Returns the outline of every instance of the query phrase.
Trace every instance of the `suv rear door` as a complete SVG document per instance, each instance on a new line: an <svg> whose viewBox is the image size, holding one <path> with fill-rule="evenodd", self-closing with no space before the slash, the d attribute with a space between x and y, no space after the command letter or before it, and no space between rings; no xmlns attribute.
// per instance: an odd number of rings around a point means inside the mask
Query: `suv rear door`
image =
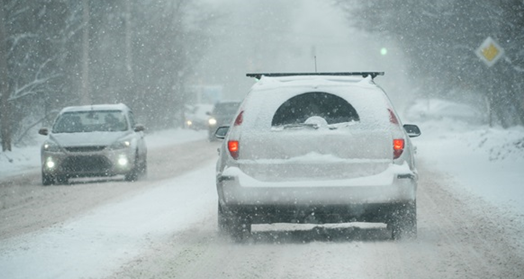
<svg viewBox="0 0 524 279"><path fill-rule="evenodd" d="M243 172L257 180L271 181L327 180L366 177L383 172L392 163L392 138L387 107L387 101L380 90L358 90L354 91L334 88L330 90L303 91L303 89L277 90L269 90L262 92L255 92L244 103L243 120L237 134L232 130L232 138L238 137L239 145L238 165Z"/></svg>

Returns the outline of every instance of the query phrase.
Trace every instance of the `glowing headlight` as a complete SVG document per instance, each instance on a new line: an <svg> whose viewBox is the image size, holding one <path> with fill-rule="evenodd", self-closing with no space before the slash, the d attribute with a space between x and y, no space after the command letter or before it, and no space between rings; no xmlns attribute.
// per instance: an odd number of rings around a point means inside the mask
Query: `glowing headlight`
<svg viewBox="0 0 524 279"><path fill-rule="evenodd" d="M208 121L209 125L216 125L217 123L216 119L212 118L211 117Z"/></svg>
<svg viewBox="0 0 524 279"><path fill-rule="evenodd" d="M124 166L128 164L128 159L125 157L123 156L118 159L118 163L120 166Z"/></svg>
<svg viewBox="0 0 524 279"><path fill-rule="evenodd" d="M54 142L50 141L46 141L43 146L43 150L49 152L60 152L61 150L59 146L59 145Z"/></svg>
<svg viewBox="0 0 524 279"><path fill-rule="evenodd" d="M55 167L55 163L51 157L47 158L47 159L45 164L48 169L53 169Z"/></svg>
<svg viewBox="0 0 524 279"><path fill-rule="evenodd" d="M131 141L129 140L124 140L122 141L118 141L111 145L110 149L122 149L127 148L131 146Z"/></svg>
<svg viewBox="0 0 524 279"><path fill-rule="evenodd" d="M192 121L191 120L187 120L186 122L187 126L191 126L192 125Z"/></svg>

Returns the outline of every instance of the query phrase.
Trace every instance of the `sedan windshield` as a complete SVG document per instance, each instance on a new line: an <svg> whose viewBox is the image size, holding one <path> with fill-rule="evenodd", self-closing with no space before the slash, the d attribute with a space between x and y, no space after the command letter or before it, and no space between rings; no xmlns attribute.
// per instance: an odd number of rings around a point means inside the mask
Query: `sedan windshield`
<svg viewBox="0 0 524 279"><path fill-rule="evenodd" d="M127 121L121 111L82 111L78 112L67 112L59 116L53 127L53 133L76 133L83 132L106 131L124 131L128 129Z"/></svg>

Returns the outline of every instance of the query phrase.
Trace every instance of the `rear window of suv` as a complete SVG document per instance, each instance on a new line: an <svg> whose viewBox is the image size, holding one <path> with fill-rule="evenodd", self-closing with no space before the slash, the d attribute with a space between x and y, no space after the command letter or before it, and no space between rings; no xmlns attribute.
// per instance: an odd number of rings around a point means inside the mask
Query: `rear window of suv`
<svg viewBox="0 0 524 279"><path fill-rule="evenodd" d="M271 86L254 88L245 99L243 105L243 115L242 130L249 130L253 133L294 129L309 131L307 127L301 129L302 122L308 126L305 122L309 117L318 116L324 119L330 127L329 131L351 131L356 129L375 130L390 129L389 115L388 113L389 103L383 91L375 86L354 86L348 83L348 86L336 84L332 87L331 84L319 86L318 91L301 91L306 86L298 85L284 84L284 86L275 87Z"/></svg>
<svg viewBox="0 0 524 279"><path fill-rule="evenodd" d="M295 96L287 100L278 108L273 117L271 125L274 127L295 124L303 123L309 118L313 116L318 116L324 118L328 124L333 124L356 121L359 121L359 117L354 107L341 97L332 94L321 92L310 92Z"/></svg>

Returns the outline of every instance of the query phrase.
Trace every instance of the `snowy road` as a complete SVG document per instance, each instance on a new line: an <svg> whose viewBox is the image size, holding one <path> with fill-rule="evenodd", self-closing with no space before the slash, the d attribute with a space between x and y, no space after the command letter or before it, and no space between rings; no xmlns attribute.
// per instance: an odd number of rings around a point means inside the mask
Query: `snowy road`
<svg viewBox="0 0 524 279"><path fill-rule="evenodd" d="M432 172L422 166L419 199L419 236L416 241L396 242L389 240L389 233L381 227L359 229L351 226L337 226L317 227L309 225L297 226L258 226L250 240L245 244L237 244L216 235L215 213L176 233L166 242L162 242L123 267L112 278L221 278L524 278L523 248L521 243L522 228L498 214L497 210L479 200L462 200L449 192L444 184L454 182L440 174Z"/></svg>
<svg viewBox="0 0 524 279"><path fill-rule="evenodd" d="M149 177L134 184L117 180L80 182L67 186L41 187L39 174L28 174L14 181L4 182L3 187L12 191L13 202L0 211L0 278L524 278L524 253L522 224L481 199L458 192L449 187L456 183L453 176L435 171L423 158L419 160L420 182L418 196L419 237L416 241L398 242L389 240L389 233L381 226L368 226L353 224L341 226L285 225L255 225L252 237L244 245L216 235L216 194L214 186L214 166L217 146L201 140L152 150L149 155Z"/></svg>

